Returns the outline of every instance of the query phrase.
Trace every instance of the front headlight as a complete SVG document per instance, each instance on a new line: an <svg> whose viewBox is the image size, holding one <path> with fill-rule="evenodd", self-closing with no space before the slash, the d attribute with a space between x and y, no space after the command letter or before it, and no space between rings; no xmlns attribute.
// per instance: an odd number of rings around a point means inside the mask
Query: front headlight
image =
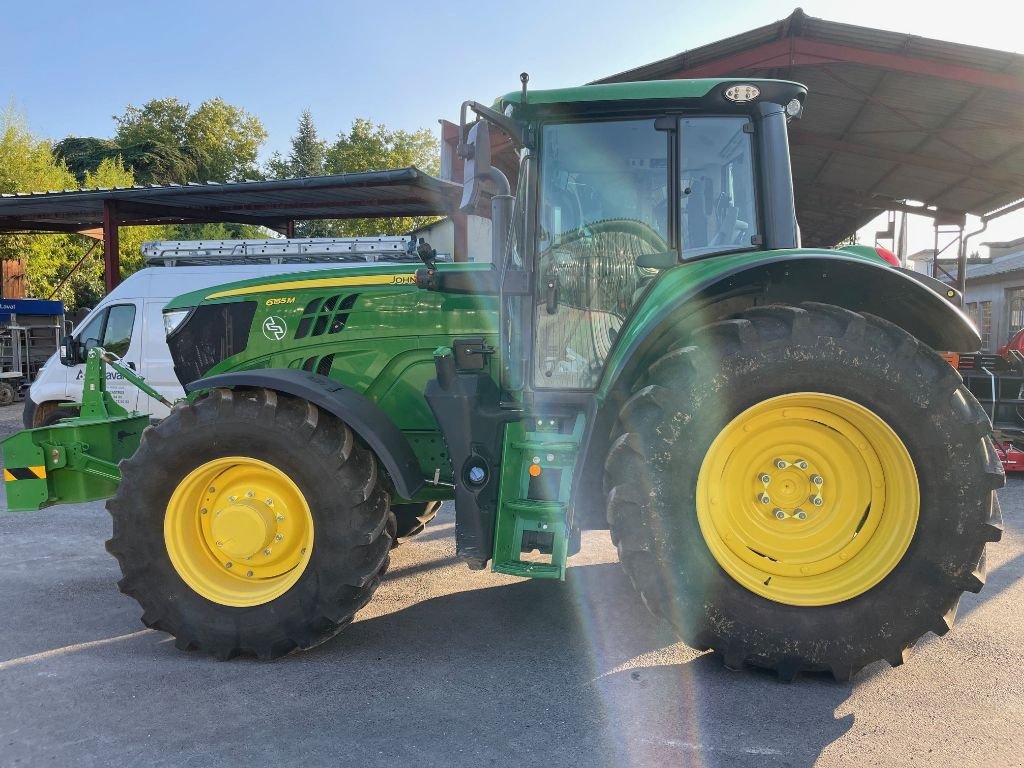
<svg viewBox="0 0 1024 768"><path fill-rule="evenodd" d="M165 337L169 337L180 325L191 312L192 308L187 309L168 311L163 312L163 320L165 332Z"/></svg>

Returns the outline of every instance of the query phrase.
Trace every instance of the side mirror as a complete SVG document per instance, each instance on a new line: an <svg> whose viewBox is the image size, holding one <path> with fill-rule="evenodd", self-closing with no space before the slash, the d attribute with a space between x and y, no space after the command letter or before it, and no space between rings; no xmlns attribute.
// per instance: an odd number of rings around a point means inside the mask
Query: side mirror
<svg viewBox="0 0 1024 768"><path fill-rule="evenodd" d="M489 126L486 121L480 120L470 128L465 144L459 146L459 154L465 159L463 196L459 208L464 212L472 211L478 203L482 189L482 182L491 179L491 159Z"/></svg>
<svg viewBox="0 0 1024 768"><path fill-rule="evenodd" d="M77 356L77 343L73 336L67 335L61 339L59 348L60 362L66 366L73 366L78 363Z"/></svg>

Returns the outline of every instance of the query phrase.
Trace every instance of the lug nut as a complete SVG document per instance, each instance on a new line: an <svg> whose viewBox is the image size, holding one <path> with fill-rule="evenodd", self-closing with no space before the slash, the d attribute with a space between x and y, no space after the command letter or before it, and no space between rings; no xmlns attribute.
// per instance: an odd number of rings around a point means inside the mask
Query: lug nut
<svg viewBox="0 0 1024 768"><path fill-rule="evenodd" d="M773 462L778 469L784 469L788 466L787 462L781 459L777 459Z"/></svg>
<svg viewBox="0 0 1024 768"><path fill-rule="evenodd" d="M249 490L248 492L247 490L246 496L250 498L254 497L255 494L253 490Z"/></svg>
<svg viewBox="0 0 1024 768"><path fill-rule="evenodd" d="M253 572L254 571L250 570L246 572L246 576L248 577L252 577L253 576Z"/></svg>
<svg viewBox="0 0 1024 768"><path fill-rule="evenodd" d="M805 471L808 467L808 463L804 460L800 460L796 462L796 466L800 469Z"/></svg>
<svg viewBox="0 0 1024 768"><path fill-rule="evenodd" d="M231 503L232 502L236 501L236 496L232 495L228 497L228 499Z"/></svg>
<svg viewBox="0 0 1024 768"><path fill-rule="evenodd" d="M208 509L206 508L201 508L200 513L201 515L205 515L208 513Z"/></svg>
<svg viewBox="0 0 1024 768"><path fill-rule="evenodd" d="M208 488L208 493L215 493L216 489L212 486Z"/></svg>
<svg viewBox="0 0 1024 768"><path fill-rule="evenodd" d="M276 517L276 521L279 522L283 522L285 518L284 517L283 515L279 514Z"/></svg>
<svg viewBox="0 0 1024 768"><path fill-rule="evenodd" d="M274 503L272 498L267 498L264 503L268 506L273 506Z"/></svg>
<svg viewBox="0 0 1024 768"><path fill-rule="evenodd" d="M277 534L275 537L275 541L278 542L282 541L284 537L282 534Z"/></svg>
<svg viewBox="0 0 1024 768"><path fill-rule="evenodd" d="M267 556L269 556L270 555L272 550L268 547L263 550L263 554Z"/></svg>
<svg viewBox="0 0 1024 768"><path fill-rule="evenodd" d="M771 479L770 474L764 473L759 476L759 481L766 485L770 483Z"/></svg>
<svg viewBox="0 0 1024 768"><path fill-rule="evenodd" d="M759 496L758 500L759 500L761 504L769 504L771 500L768 494L764 493Z"/></svg>
<svg viewBox="0 0 1024 768"><path fill-rule="evenodd" d="M225 565L225 567L230 569L233 565L233 563L231 562L226 562Z"/></svg>
<svg viewBox="0 0 1024 768"><path fill-rule="evenodd" d="M811 480L812 483L819 486L823 484L823 478L819 475L812 475Z"/></svg>
<svg viewBox="0 0 1024 768"><path fill-rule="evenodd" d="M805 520L807 516L805 512L801 509L797 509L793 516L799 520Z"/></svg>
<svg viewBox="0 0 1024 768"><path fill-rule="evenodd" d="M781 520L785 519L786 515L782 509L777 508L774 510L774 514L777 519Z"/></svg>
<svg viewBox="0 0 1024 768"><path fill-rule="evenodd" d="M819 495L820 496L816 496L812 499L812 503L816 506L822 506L823 504L823 500L821 496Z"/></svg>

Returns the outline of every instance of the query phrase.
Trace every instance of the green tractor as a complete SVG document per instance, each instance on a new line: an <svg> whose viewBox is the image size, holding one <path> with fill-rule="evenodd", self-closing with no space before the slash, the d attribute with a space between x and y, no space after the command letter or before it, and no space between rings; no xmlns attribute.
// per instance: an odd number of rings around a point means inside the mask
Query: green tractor
<svg viewBox="0 0 1024 768"><path fill-rule="evenodd" d="M998 541L1002 525L994 491L1004 483L987 416L937 350L974 350L980 340L946 285L890 265L871 249L801 249L788 153L787 123L803 112L804 86L772 80L674 80L527 92L524 88L487 105L462 105L463 209L490 207L493 235L491 262L438 264L422 242L423 267L377 266L255 279L180 296L164 309L168 341L187 399L153 427L104 400L101 352L93 349L87 396L95 402L79 419L16 435L5 443L9 497L27 508L107 496L114 532L107 546L122 568L121 590L141 603L145 625L173 634L179 646L226 658L245 653L268 659L321 643L349 624L379 586L396 539L421 530L441 500L455 499L457 553L470 567L535 578L563 579L583 529L608 529L627 574L646 605L695 649L715 649L728 667L761 666L789 679L800 671L827 671L842 680L879 658L898 665L923 633L948 631L962 593L983 587L986 543ZM514 175L492 165L491 132L511 144Z"/></svg>

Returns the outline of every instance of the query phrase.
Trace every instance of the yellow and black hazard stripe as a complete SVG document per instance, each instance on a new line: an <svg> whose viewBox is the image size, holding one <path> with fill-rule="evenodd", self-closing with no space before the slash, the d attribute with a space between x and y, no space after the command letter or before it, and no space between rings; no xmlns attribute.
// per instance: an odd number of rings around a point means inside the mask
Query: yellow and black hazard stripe
<svg viewBox="0 0 1024 768"><path fill-rule="evenodd" d="M4 481L9 482L20 480L38 480L46 478L46 470L45 466L29 466L31 467L4 468Z"/></svg>

